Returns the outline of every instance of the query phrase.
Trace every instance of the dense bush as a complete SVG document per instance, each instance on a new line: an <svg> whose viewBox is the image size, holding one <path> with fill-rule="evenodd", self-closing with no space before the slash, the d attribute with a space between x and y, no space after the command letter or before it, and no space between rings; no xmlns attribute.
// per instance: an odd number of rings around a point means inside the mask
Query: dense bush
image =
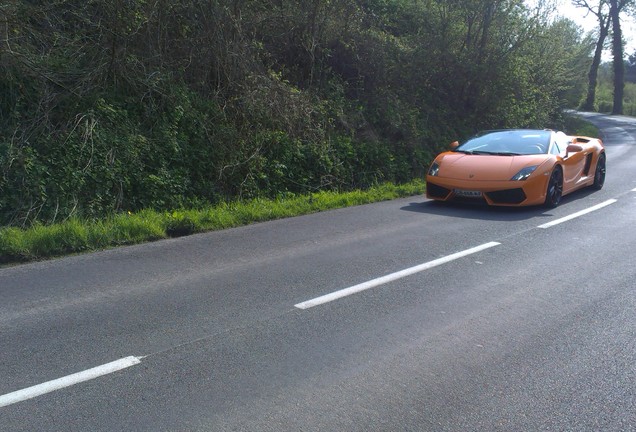
<svg viewBox="0 0 636 432"><path fill-rule="evenodd" d="M403 182L419 176L433 153L450 141L480 129L517 126L547 126L558 122L562 106L579 99L590 48L571 21L551 21L538 11L529 11L522 0L451 2L444 0L309 0L154 0L55 0L43 3L5 0L0 7L0 225L30 225L74 217L97 218L130 210L196 207L236 198L270 197L328 189L348 190L382 181Z"/></svg>

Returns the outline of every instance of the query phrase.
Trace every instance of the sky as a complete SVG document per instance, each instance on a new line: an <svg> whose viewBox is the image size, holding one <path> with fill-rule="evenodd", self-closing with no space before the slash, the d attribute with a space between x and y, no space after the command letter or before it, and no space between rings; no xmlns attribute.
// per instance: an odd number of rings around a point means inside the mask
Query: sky
<svg viewBox="0 0 636 432"><path fill-rule="evenodd" d="M570 0L558 0L557 10L559 15L569 18L577 22L580 22L592 29L595 29L599 26L596 18L593 14L589 13L586 14L586 9L573 6ZM624 51L626 55L632 55L636 50L636 24L633 18L622 16L621 23L621 28L623 33L623 37L626 43ZM611 52L607 49L603 56L603 60L607 61L611 60ZM590 1L594 4L594 0Z"/></svg>

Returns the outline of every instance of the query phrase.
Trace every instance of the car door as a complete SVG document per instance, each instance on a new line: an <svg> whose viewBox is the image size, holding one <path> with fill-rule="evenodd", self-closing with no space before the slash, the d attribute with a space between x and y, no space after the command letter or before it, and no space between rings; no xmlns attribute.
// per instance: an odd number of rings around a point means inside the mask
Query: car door
<svg viewBox="0 0 636 432"><path fill-rule="evenodd" d="M561 136L557 136L557 143L560 150L560 155L562 159L563 175L564 176L563 187L564 193L575 187L578 181L581 177L585 167L585 154L583 151L571 152L566 151L570 143L567 136L563 135Z"/></svg>

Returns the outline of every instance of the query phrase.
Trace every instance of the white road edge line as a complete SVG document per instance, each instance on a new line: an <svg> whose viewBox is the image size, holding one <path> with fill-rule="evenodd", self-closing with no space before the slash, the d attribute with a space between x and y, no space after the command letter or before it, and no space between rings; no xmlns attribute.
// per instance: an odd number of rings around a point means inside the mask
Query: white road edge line
<svg viewBox="0 0 636 432"><path fill-rule="evenodd" d="M636 192L636 188L635 188L631 190L633 191L631 192Z"/></svg>
<svg viewBox="0 0 636 432"><path fill-rule="evenodd" d="M141 363L141 357L130 356L103 365L47 382L0 396L0 408L33 398L64 388L83 382L91 380Z"/></svg>
<svg viewBox="0 0 636 432"><path fill-rule="evenodd" d="M305 310L320 305L376 287L426 270L478 252L500 245L498 242L490 242L425 263L393 273L347 288L306 301L296 304L294 307Z"/></svg>
<svg viewBox="0 0 636 432"><path fill-rule="evenodd" d="M618 201L615 199L611 199L596 205L587 209L574 213L570 215L553 221L545 224L539 225L538 228L546 229L551 227L573 219L600 209L615 203Z"/></svg>

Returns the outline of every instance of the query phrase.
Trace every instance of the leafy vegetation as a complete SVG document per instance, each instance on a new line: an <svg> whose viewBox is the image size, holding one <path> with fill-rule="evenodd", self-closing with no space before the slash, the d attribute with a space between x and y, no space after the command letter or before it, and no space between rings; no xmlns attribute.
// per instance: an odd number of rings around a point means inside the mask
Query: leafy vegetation
<svg viewBox="0 0 636 432"><path fill-rule="evenodd" d="M102 220L81 220L75 217L60 223L49 225L36 224L28 229L13 227L0 228L0 263L5 263L34 260L65 254L96 250L119 245L132 244L169 237L173 237L200 232L228 228L252 223L332 209L375 202L424 193L423 181L414 181L407 184L397 186L389 183L375 186L365 191L358 190L342 193L324 191L301 195L287 194L271 200L260 198L221 204L194 210L184 210L160 212L149 210L133 213L118 214Z"/></svg>
<svg viewBox="0 0 636 432"><path fill-rule="evenodd" d="M571 135L575 135L591 137L599 137L599 130L597 127L581 118L576 116L566 116L563 129L562 130L566 133Z"/></svg>
<svg viewBox="0 0 636 432"><path fill-rule="evenodd" d="M596 111L606 113L612 112L613 104L613 75L610 64L604 63L599 70L599 79L596 92L596 102L593 108ZM635 59L633 55L629 62L626 63L627 71L623 99L623 114L631 116L636 116L636 67L634 63Z"/></svg>
<svg viewBox="0 0 636 432"><path fill-rule="evenodd" d="M434 153L451 140L484 128L561 126L563 106L576 106L583 95L591 43L570 20L551 21L542 10L530 10L522 0L451 2L444 0L253 0L154 0L54 0L47 2L1 1L0 6L0 226L45 227L54 222L124 217L149 209L161 212L208 206L226 202L328 191L348 191L384 182L404 183L420 176Z"/></svg>

